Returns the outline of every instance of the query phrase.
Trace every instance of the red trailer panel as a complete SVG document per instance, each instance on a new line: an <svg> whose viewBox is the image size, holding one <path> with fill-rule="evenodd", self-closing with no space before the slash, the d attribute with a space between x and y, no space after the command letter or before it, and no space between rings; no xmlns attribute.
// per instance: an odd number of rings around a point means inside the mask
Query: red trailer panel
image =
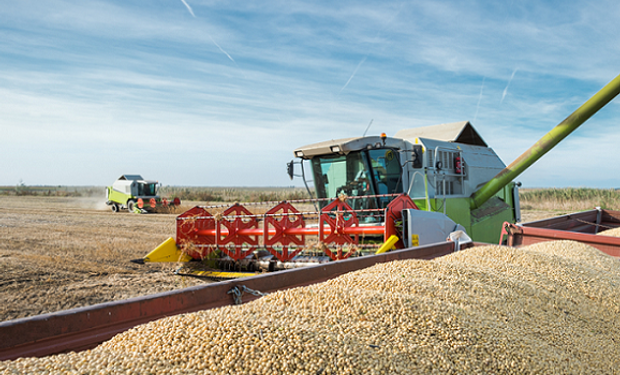
<svg viewBox="0 0 620 375"><path fill-rule="evenodd" d="M235 302L232 292L235 288L242 290L246 288L264 293L322 282L345 273L369 267L375 264L397 260L410 259L431 259L454 252L454 242L446 242L437 244L389 252L377 255L352 258L309 267L271 273L240 279L199 286L120 301L106 303L4 322L0 323L0 360L5 360L33 356L43 356L62 352L83 350L93 347L119 333L138 325L167 316L230 305ZM242 295L243 303L258 298L251 294ZM468 247L475 245L471 243L461 245Z"/></svg>
<svg viewBox="0 0 620 375"><path fill-rule="evenodd" d="M527 223L518 224L504 223L500 243L510 246L525 246L545 241L564 240L573 240L588 244L614 257L620 257L620 238L596 234L605 230L620 227L620 211L595 209Z"/></svg>

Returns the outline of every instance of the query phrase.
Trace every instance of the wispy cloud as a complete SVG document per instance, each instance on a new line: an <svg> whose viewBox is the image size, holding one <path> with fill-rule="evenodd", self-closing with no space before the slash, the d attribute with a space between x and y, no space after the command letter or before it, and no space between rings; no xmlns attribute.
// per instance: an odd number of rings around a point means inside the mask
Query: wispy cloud
<svg viewBox="0 0 620 375"><path fill-rule="evenodd" d="M342 88L341 88L339 93L343 93L342 92L348 85L356 74L359 69L361 66L366 60L368 56L365 56L358 64L354 71L345 84Z"/></svg>
<svg viewBox="0 0 620 375"><path fill-rule="evenodd" d="M292 149L307 143L356 135L374 118L373 126L392 134L401 129L469 119L474 106L476 127L504 160L513 160L535 141L537 132L556 124L602 85L619 73L611 55L620 51L613 38L620 33L620 3L605 0L605 7L578 0L561 8L545 1L526 7L505 2L495 6L476 3L389 0L359 4L354 2L276 2L246 3L219 1L180 0L192 18L174 1L154 2L149 8L112 0L82 2L21 0L8 3L2 10L4 24L0 31L0 56L12 56L0 60L0 102L4 104L0 127L17 135L0 140L0 170L21 172L10 178L0 173L0 184L16 183L20 177L29 183L88 184L108 183L101 170L110 171L114 179L127 160L137 160L133 167L142 170L169 163L177 165L175 177L155 176L175 184L290 184L286 174L264 166L290 159ZM179 158L187 158L186 149L194 155L226 153L230 146L226 139L239 139L238 148L247 152L229 163L242 172L235 177L206 165L203 174L195 175ZM146 147L130 142L144 133L166 135L172 122L181 135L173 147L185 152L135 159L135 153L154 151L153 142L170 140L153 134ZM613 128L613 118L620 116L620 98L595 119L597 126ZM109 146L117 158L88 175L93 168L82 161L109 155ZM48 129L59 129L71 136L71 144L88 144L87 150L64 147L68 141ZM105 131L92 136L99 128L127 134L122 140L111 140ZM53 154L57 167L45 169L36 161ZM527 129L533 135L519 133L525 144L517 143L509 128ZM504 101L510 92L509 105L486 106L490 96ZM586 127L570 137L578 142L593 132ZM537 163L537 178L524 177L535 182L548 171ZM620 151L606 144L602 146L618 159ZM342 96L352 82L356 95ZM517 86L512 85L518 69L521 74ZM619 166L600 175L619 173ZM506 67L514 69L508 81ZM595 177L584 184L597 184ZM234 79L243 73L245 80Z"/></svg>
<svg viewBox="0 0 620 375"><path fill-rule="evenodd" d="M232 62L236 64L235 60L231 57L229 53L228 53L213 39L211 35L208 35L209 38L216 47L229 58ZM185 0L181 0L188 10L193 17L196 18L195 14L190 6Z"/></svg>
<svg viewBox="0 0 620 375"><path fill-rule="evenodd" d="M215 41L211 36L210 34L209 36L210 40L214 43L214 45L218 47L218 49L228 57L232 62L236 64L235 60L216 42Z"/></svg>
<svg viewBox="0 0 620 375"><path fill-rule="evenodd" d="M518 69L515 69L512 73L512 74L502 94L502 98L501 99L500 104L502 104L508 92L509 87Z"/></svg>
<svg viewBox="0 0 620 375"><path fill-rule="evenodd" d="M192 9L188 3L185 0L181 0L182 2L186 7L190 13L193 17L196 17Z"/></svg>
<svg viewBox="0 0 620 375"><path fill-rule="evenodd" d="M477 118L481 101L483 93L484 84L485 80L486 77L483 77L482 84L481 84L479 97L476 108L475 117L474 115L474 122Z"/></svg>

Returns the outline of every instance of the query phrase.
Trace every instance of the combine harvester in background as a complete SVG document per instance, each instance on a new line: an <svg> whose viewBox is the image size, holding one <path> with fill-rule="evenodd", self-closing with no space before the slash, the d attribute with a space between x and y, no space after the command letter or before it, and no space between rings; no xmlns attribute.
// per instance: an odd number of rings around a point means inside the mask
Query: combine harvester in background
<svg viewBox="0 0 620 375"><path fill-rule="evenodd" d="M141 175L123 175L114 182L112 186L106 188L106 204L110 206L113 212L118 212L122 209L126 209L130 212L137 213L143 213L156 212L162 208L166 210L180 205L180 199L176 197L171 200L165 198L161 198L158 194L159 183L155 181L144 180Z"/></svg>
<svg viewBox="0 0 620 375"><path fill-rule="evenodd" d="M245 205L194 207L177 218L176 241L171 238L140 261L206 260L209 267L222 270L247 271L275 270L299 267L383 251L393 248L406 248L451 240L458 242L498 243L503 224L520 222L518 186L514 179L616 96L620 90L620 75L602 89L507 167L469 122L456 123L403 130L390 137L383 135L332 140L295 149L294 155L302 160L302 176L306 182L303 160L309 161L317 198L297 201L269 202L276 206L253 213ZM310 211L296 208L294 204L316 207ZM293 161L288 164L289 176L294 177Z"/></svg>

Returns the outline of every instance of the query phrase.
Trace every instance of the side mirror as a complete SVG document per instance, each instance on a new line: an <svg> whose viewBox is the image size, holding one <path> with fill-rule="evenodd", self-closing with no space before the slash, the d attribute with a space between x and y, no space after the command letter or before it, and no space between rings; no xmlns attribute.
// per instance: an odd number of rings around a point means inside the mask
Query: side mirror
<svg viewBox="0 0 620 375"><path fill-rule="evenodd" d="M423 153L421 145L414 145L413 148L412 152L412 156L413 168L417 169L422 168L422 157Z"/></svg>
<svg viewBox="0 0 620 375"><path fill-rule="evenodd" d="M293 180L294 172L294 161L292 160L288 163L287 164L287 172L291 180Z"/></svg>

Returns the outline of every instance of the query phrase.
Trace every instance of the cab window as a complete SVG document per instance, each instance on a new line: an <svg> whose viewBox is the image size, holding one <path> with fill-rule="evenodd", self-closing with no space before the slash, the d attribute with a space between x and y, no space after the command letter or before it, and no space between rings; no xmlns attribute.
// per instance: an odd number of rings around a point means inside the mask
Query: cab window
<svg viewBox="0 0 620 375"><path fill-rule="evenodd" d="M401 193L402 189L401 168L398 155L393 149L374 149L367 152L372 168L373 182L375 186L376 194L386 194ZM387 203L391 199L388 197L379 197L379 201L382 208L386 207Z"/></svg>

